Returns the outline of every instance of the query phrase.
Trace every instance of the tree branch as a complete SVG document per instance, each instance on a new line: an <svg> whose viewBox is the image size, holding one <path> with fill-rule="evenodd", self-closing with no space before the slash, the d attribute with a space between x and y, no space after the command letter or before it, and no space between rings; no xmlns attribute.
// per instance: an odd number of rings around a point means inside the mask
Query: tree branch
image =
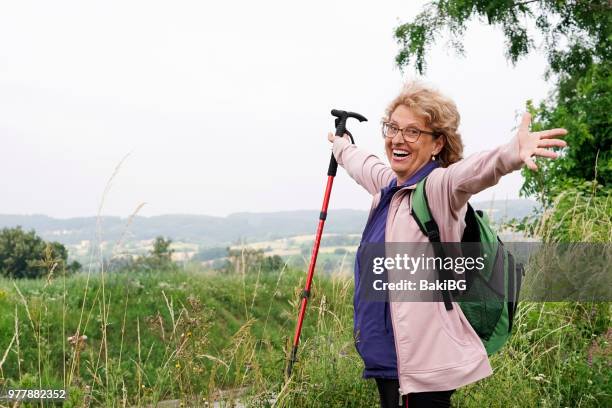
<svg viewBox="0 0 612 408"><path fill-rule="evenodd" d="M530 3L539 2L541 2L541 0L527 0L529 1L518 2L513 4L513 7L524 5L526 5Z"/></svg>

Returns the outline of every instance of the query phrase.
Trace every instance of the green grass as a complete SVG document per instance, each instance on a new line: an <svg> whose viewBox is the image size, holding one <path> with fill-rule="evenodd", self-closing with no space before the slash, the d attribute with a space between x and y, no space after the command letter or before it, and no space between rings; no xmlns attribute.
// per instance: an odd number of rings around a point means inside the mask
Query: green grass
<svg viewBox="0 0 612 408"><path fill-rule="evenodd" d="M90 385L92 401L96 404L110 406L141 404L158 400L192 396L211 400L216 398L217 390L248 387L249 394L263 396L269 391L280 390L283 380L284 358L288 340L293 334L299 289L303 284L303 272L284 271L280 273L240 276L205 273L169 272L106 274L104 281L104 302L101 275L92 274L88 283L86 274L56 279L47 284L44 280L0 280L0 353L8 350L0 375L13 387L68 387L75 399L65 406L80 406L85 386ZM352 387L359 374L360 364L353 348L350 328L352 324L349 281L324 279L316 282L303 333L302 349L305 355L317 342L319 337L334 337L324 345L329 354L335 348L347 354L341 357L353 393L360 387L373 396L371 386ZM77 332L83 304L80 332L88 337L79 354L78 367L76 350L66 339ZM319 366L321 361L317 359L312 362L301 361L295 371L305 378L313 364ZM292 396L295 388L289 388L286 394ZM304 388L303 384L296 383L294 387ZM19 342L13 338L17 330Z"/></svg>
<svg viewBox="0 0 612 408"><path fill-rule="evenodd" d="M306 273L292 268L272 273L249 271L243 275L224 275L190 269L148 272L96 273L37 280L0 280L0 388L67 388L70 396L64 407L102 406L107 407L143 406L167 399L181 399L185 406L208 406L215 400L230 406L238 398L249 406L318 407L377 407L378 397L374 381L361 379L362 363L352 344L352 283L351 278L316 275L305 323L297 363L291 380L284 379L285 362L294 330L300 293ZM612 407L612 344L612 303L520 303L510 343L491 358L494 375L457 391L452 398L455 407ZM559 202L551 215L545 214L538 229L545 241L568 241L609 242L612 219L608 197L577 196ZM80 347L68 342L68 337L78 333L88 337ZM32 403L24 406L44 406Z"/></svg>
<svg viewBox="0 0 612 408"><path fill-rule="evenodd" d="M0 353L7 352L0 374L12 387L35 388L68 388L71 398L64 406L81 406L88 398L94 406L121 406L142 405L160 400L197 398L201 402L235 398L230 391L219 397L219 390L238 390L251 406L269 406L271 397L277 397L276 406L367 407L377 405L377 393L373 382L361 379L362 364L353 347L352 332L352 285L350 279L317 277L308 311L297 364L291 381L285 382L283 373L288 342L293 333L303 272L286 270L280 273L241 276L186 272L129 273L105 275L104 290L106 313L103 309L101 275L92 275L87 286L87 275L55 279L48 284L43 280L0 281ZM452 401L459 407L610 407L610 304L547 303L522 303L515 333L507 347L491 359L495 374L487 379L457 392ZM88 337L77 359L75 349L65 339L77 331L84 296L86 300L80 332ZM13 338L17 327L19 341Z"/></svg>

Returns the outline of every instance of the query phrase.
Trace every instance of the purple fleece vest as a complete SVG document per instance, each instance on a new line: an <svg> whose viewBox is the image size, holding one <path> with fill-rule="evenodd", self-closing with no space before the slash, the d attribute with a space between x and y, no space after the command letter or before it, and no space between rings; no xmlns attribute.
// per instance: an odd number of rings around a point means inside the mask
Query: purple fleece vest
<svg viewBox="0 0 612 408"><path fill-rule="evenodd" d="M360 268L359 261L361 246L366 243L385 243L385 236L386 222L390 203L393 196L400 188L417 183L424 178L433 170L440 165L433 161L428 163L420 169L401 186L396 186L397 178L392 179L391 183L381 191L381 198L379 203L364 229L360 245L357 251L355 263L354 328L355 343L357 350L364 362L365 368L363 374L364 378L374 377L396 379L398 378L397 367L397 359L391 321L389 303L383 302L366 301L359 298L360 288ZM386 273L380 276L386 281Z"/></svg>

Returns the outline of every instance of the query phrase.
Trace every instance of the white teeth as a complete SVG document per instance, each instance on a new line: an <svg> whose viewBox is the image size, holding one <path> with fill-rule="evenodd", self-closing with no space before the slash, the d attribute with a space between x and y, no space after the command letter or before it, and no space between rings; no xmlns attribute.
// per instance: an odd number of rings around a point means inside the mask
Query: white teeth
<svg viewBox="0 0 612 408"><path fill-rule="evenodd" d="M394 149L393 150L393 154L403 155L407 155L411 153L409 152L404 150Z"/></svg>

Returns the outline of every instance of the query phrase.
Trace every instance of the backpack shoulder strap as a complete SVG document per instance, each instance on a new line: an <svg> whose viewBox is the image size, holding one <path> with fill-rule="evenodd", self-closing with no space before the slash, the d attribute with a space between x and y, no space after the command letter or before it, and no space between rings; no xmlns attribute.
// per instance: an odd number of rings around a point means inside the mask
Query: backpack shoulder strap
<svg viewBox="0 0 612 408"><path fill-rule="evenodd" d="M425 187L427 178L425 178L418 182L416 188L412 194L412 204L411 213L417 224L421 230L428 238L432 242L440 242L440 237L439 228L432 215L427 199Z"/></svg>
<svg viewBox="0 0 612 408"><path fill-rule="evenodd" d="M428 202L425 188L427 177L418 182L416 187L412 194L412 209L411 213L422 232L427 236L429 240L433 245L436 256L442 259L444 255L440 242L440 235L439 228L432 215ZM452 310L453 308L449 290L442 290L442 295L446 310ZM451 276L450 272L443 267L442 270L438 271L441 278L446 281L450 280Z"/></svg>

